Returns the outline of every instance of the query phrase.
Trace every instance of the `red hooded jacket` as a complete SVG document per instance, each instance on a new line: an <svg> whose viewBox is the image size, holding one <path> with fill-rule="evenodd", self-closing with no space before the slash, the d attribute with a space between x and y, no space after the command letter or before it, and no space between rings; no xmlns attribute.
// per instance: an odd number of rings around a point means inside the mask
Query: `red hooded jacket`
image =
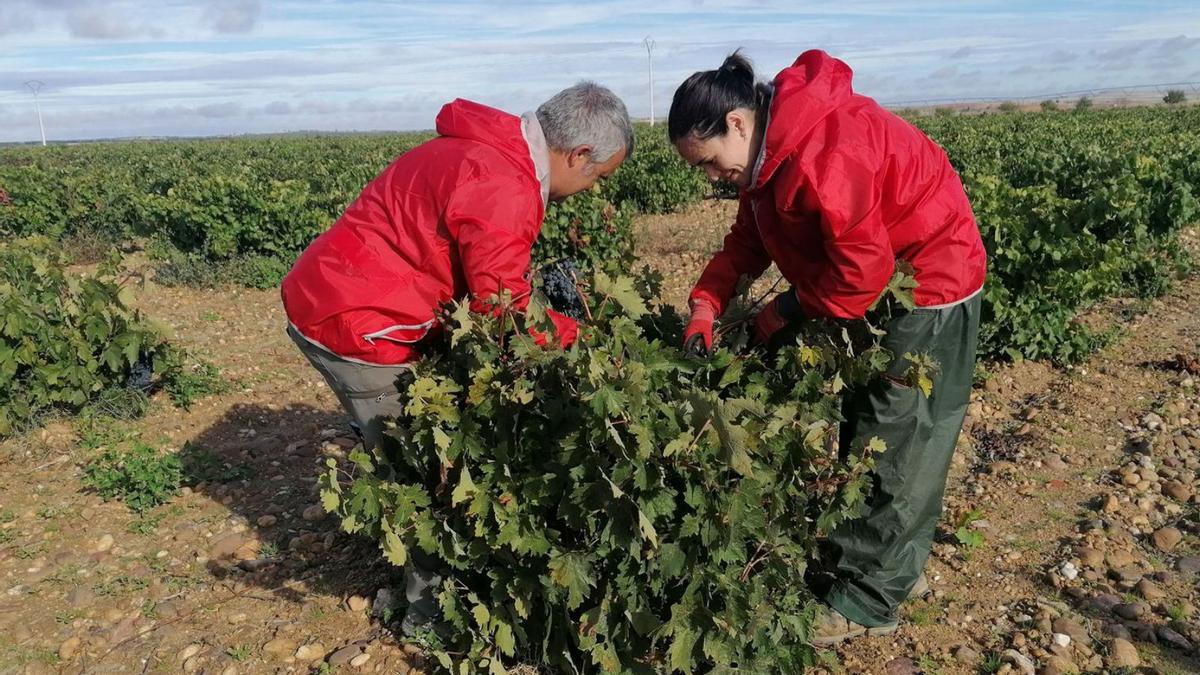
<svg viewBox="0 0 1200 675"><path fill-rule="evenodd" d="M712 258L690 295L691 300L709 302L720 316L743 273L758 278L773 261L796 290L800 306L808 317L861 318L889 282L898 258L913 264L919 285L914 294L918 306L953 304L973 295L983 286L987 257L964 187L943 150L922 132L868 98L853 93L851 86L852 71L846 64L821 51L811 49L775 77L762 154L751 187L741 193L738 215L722 249Z"/></svg>
<svg viewBox="0 0 1200 675"><path fill-rule="evenodd" d="M445 105L436 119L438 137L406 152L373 180L330 229L311 243L282 282L281 294L289 321L306 338L338 356L371 364L392 365L419 359L418 343L438 327L434 312L444 303L470 295L475 311L487 311L483 301L503 288L511 291L520 309L528 302L530 252L545 216L542 189L520 117L461 99Z"/></svg>

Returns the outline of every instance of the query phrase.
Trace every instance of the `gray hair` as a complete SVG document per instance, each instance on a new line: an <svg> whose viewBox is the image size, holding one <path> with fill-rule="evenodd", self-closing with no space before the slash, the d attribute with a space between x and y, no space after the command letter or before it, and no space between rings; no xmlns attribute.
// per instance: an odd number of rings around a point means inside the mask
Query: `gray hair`
<svg viewBox="0 0 1200 675"><path fill-rule="evenodd" d="M624 103L610 90L593 82L583 81L560 92L538 107L536 114L550 148L562 152L584 145L593 147L591 162L606 163L623 148L627 159L632 156L634 145L633 128Z"/></svg>

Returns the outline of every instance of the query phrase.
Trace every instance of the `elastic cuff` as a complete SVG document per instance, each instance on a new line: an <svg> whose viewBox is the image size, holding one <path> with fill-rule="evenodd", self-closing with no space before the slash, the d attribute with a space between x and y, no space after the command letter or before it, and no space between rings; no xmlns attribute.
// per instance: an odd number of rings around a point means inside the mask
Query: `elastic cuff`
<svg viewBox="0 0 1200 675"><path fill-rule="evenodd" d="M700 299L690 301L690 321L701 320L711 322L715 320L716 310L714 306L706 300Z"/></svg>
<svg viewBox="0 0 1200 675"><path fill-rule="evenodd" d="M776 308L780 315L786 320L790 322L805 318L804 314L799 302L795 287L790 287L788 290L780 294L775 300Z"/></svg>

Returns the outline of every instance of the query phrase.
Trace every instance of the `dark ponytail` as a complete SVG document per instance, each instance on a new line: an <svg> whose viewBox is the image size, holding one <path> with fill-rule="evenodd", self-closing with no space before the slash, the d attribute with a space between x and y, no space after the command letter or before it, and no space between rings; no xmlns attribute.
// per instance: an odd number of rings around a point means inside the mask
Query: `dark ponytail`
<svg viewBox="0 0 1200 675"><path fill-rule="evenodd" d="M726 115L733 110L743 108L759 113L769 105L770 85L756 82L753 66L749 60L738 50L728 56L717 70L696 72L680 85L674 95L668 119L668 135L673 143L690 135L702 140L727 133Z"/></svg>

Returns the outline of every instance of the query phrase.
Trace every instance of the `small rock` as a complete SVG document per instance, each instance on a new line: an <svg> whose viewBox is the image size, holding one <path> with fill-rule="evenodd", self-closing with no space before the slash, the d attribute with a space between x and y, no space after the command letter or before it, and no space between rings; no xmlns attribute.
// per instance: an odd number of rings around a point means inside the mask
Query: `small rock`
<svg viewBox="0 0 1200 675"><path fill-rule="evenodd" d="M185 661L198 654L202 647L200 644L193 643L186 646L177 654L176 661Z"/></svg>
<svg viewBox="0 0 1200 675"><path fill-rule="evenodd" d="M1055 471L1063 471L1069 468L1068 466L1058 454L1050 454L1044 461L1044 465L1049 469Z"/></svg>
<svg viewBox="0 0 1200 675"><path fill-rule="evenodd" d="M885 671L886 675L918 675L922 672L911 659L904 657L892 659L885 666Z"/></svg>
<svg viewBox="0 0 1200 675"><path fill-rule="evenodd" d="M1104 565L1104 555L1099 551L1090 547L1081 547L1075 552L1079 558L1082 565L1088 568L1097 569Z"/></svg>
<svg viewBox="0 0 1200 675"><path fill-rule="evenodd" d="M1115 494L1109 493L1111 494L1106 495L1102 504L1101 510L1106 513L1116 513L1120 508L1120 504L1119 500Z"/></svg>
<svg viewBox="0 0 1200 675"><path fill-rule="evenodd" d="M262 650L264 653L282 658L292 655L297 650L296 642L280 638L275 638L263 645Z"/></svg>
<svg viewBox="0 0 1200 675"><path fill-rule="evenodd" d="M1052 634L1052 639L1055 644L1062 647L1066 647L1070 645L1071 641L1071 637L1066 634L1057 632Z"/></svg>
<svg viewBox="0 0 1200 675"><path fill-rule="evenodd" d="M1052 626L1053 633L1065 635L1079 643L1086 644L1089 640L1089 635L1086 629L1085 629L1077 623L1065 617L1061 617L1054 620Z"/></svg>
<svg viewBox="0 0 1200 675"><path fill-rule="evenodd" d="M1120 603L1113 608L1113 612L1120 617L1129 620L1135 620L1144 614L1141 603Z"/></svg>
<svg viewBox="0 0 1200 675"><path fill-rule="evenodd" d="M1015 666L1022 675L1035 675L1036 671L1034 663L1030 658L1013 649L1008 649L1003 652L1001 657L1004 662Z"/></svg>
<svg viewBox="0 0 1200 675"><path fill-rule="evenodd" d="M194 656L184 661L182 668L185 673L192 673L201 669L202 665L201 659L197 656Z"/></svg>
<svg viewBox="0 0 1200 675"><path fill-rule="evenodd" d="M1171 527L1163 527L1153 532L1151 536L1154 545L1161 551L1168 552L1172 550L1179 544L1182 539L1182 534L1177 528Z"/></svg>
<svg viewBox="0 0 1200 675"><path fill-rule="evenodd" d="M347 606L349 610L356 613L365 611L369 605L369 601L364 597L356 595L352 595L347 600Z"/></svg>
<svg viewBox="0 0 1200 675"><path fill-rule="evenodd" d="M94 547L94 552L107 552L112 548L115 542L114 537L110 534L106 534L98 539Z"/></svg>
<svg viewBox="0 0 1200 675"><path fill-rule="evenodd" d="M370 659L371 655L367 653L361 653L350 660L349 665L355 668L359 668L366 664Z"/></svg>
<svg viewBox="0 0 1200 675"><path fill-rule="evenodd" d="M267 514L259 517L256 522L259 527L271 527L277 523L277 518L275 515Z"/></svg>
<svg viewBox="0 0 1200 675"><path fill-rule="evenodd" d="M349 664L351 660L362 653L361 647L357 645L350 645L339 649L334 652L329 656L328 663L332 666L338 667Z"/></svg>
<svg viewBox="0 0 1200 675"><path fill-rule="evenodd" d="M1190 487L1178 481L1167 481L1162 488L1162 493L1170 497L1179 501L1186 502L1191 499L1193 493Z"/></svg>
<svg viewBox="0 0 1200 675"><path fill-rule="evenodd" d="M959 663L970 666L975 664L981 659L981 654L969 645L964 644L959 646L953 650L953 656Z"/></svg>
<svg viewBox="0 0 1200 675"><path fill-rule="evenodd" d="M209 558L214 559L219 559L233 556L241 549L247 545L248 541L246 538L238 534L229 534L217 540L210 549L209 554Z"/></svg>
<svg viewBox="0 0 1200 675"><path fill-rule="evenodd" d="M249 572L256 572L262 569L272 566L276 562L274 559L266 558L255 558L257 559L241 560L238 563L238 567Z"/></svg>
<svg viewBox="0 0 1200 675"><path fill-rule="evenodd" d="M1108 664L1110 668L1136 668L1140 666L1140 658L1137 649L1132 643L1125 639L1119 638L1115 638L1111 640L1109 647L1109 657Z"/></svg>
<svg viewBox="0 0 1200 675"><path fill-rule="evenodd" d="M323 506L319 505L311 505L304 510L302 514L303 521L314 522L322 519L326 516L326 512Z"/></svg>
<svg viewBox="0 0 1200 675"><path fill-rule="evenodd" d="M1164 598L1167 594L1163 591L1154 583L1147 579L1142 579L1135 585L1135 591L1142 597L1148 600L1158 600Z"/></svg>
<svg viewBox="0 0 1200 675"><path fill-rule="evenodd" d="M1159 639L1177 649L1187 652L1191 651L1192 645L1190 641L1181 634L1166 626L1159 625L1155 631Z"/></svg>
<svg viewBox="0 0 1200 675"><path fill-rule="evenodd" d="M322 644L318 643L313 643L300 646L295 653L295 657L299 660L309 662L321 659L325 656L326 650Z"/></svg>
<svg viewBox="0 0 1200 675"><path fill-rule="evenodd" d="M59 658L64 661L70 662L78 651L82 640L76 636L72 636L60 644L58 651Z"/></svg>
<svg viewBox="0 0 1200 675"><path fill-rule="evenodd" d="M1132 565L1137 562L1136 556L1127 551L1119 550L1115 550L1109 552L1106 556L1106 560L1109 566L1113 568L1122 568Z"/></svg>
<svg viewBox="0 0 1200 675"><path fill-rule="evenodd" d="M1073 563L1068 561L1062 564L1059 569L1061 575L1068 580L1074 580L1079 576L1079 572Z"/></svg>
<svg viewBox="0 0 1200 675"><path fill-rule="evenodd" d="M1192 575L1200 574L1200 556L1186 556L1179 559L1176 564L1176 569L1182 573Z"/></svg>
<svg viewBox="0 0 1200 675"><path fill-rule="evenodd" d="M1078 669L1073 662L1068 659L1057 655L1046 658L1039 672L1040 675L1066 675L1069 673L1077 673Z"/></svg>

